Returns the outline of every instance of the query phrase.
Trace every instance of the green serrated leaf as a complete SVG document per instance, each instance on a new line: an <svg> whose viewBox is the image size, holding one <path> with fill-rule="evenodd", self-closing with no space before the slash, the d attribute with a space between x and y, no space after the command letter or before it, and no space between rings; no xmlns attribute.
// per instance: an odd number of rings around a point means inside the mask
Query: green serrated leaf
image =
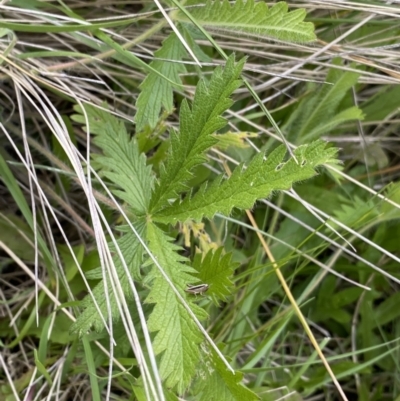
<svg viewBox="0 0 400 401"><path fill-rule="evenodd" d="M139 269L142 262L142 246L135 235L130 232L122 236L118 241L119 246L124 256L125 262L130 272L131 276L135 277L139 277ZM71 332L85 333L93 326L96 331L101 331L103 328L103 321L90 295L87 295L82 302L83 311L78 317L75 323L72 325ZM114 262L121 287L128 300L132 298L131 289L127 274L118 256L114 256ZM105 293L105 286L102 279L93 289L93 295L104 318L107 321L108 314ZM110 282L107 285L111 309L110 313L114 321L119 321L120 314ZM136 230L143 239L145 233L145 225L136 223ZM114 246L111 244L109 249L113 250Z"/></svg>
<svg viewBox="0 0 400 401"><path fill-rule="evenodd" d="M400 218L400 210L389 203L384 201L381 205L381 211L383 214L383 218L392 220ZM400 185L399 181L394 183L391 183L386 187L385 196L393 202L400 204Z"/></svg>
<svg viewBox="0 0 400 401"><path fill-rule="evenodd" d="M249 34L264 38L296 42L307 42L315 40L314 25L309 22L303 22L306 15L305 9L299 9L289 12L287 2L279 2L270 8L263 2L254 3L254 0L238 0L232 5L226 0L220 1L218 0L214 1L208 0L205 6L190 9L191 16L201 25L208 30L224 31L236 35L244 35ZM179 12L176 18L179 20L189 21L183 13Z"/></svg>
<svg viewBox="0 0 400 401"><path fill-rule="evenodd" d="M369 199L366 201L362 199L357 196L354 196L350 199L340 197L341 204L341 208L334 210L334 216L348 227L355 228L361 227L371 223L378 218L379 214L379 210L374 199ZM332 224L334 227L335 225L333 222Z"/></svg>
<svg viewBox="0 0 400 401"><path fill-rule="evenodd" d="M137 215L144 215L148 208L153 181L153 177L151 167L146 165L146 158L144 154L140 154L136 141L130 139L123 122L105 110L89 105L85 105L85 109L89 124L89 128L91 133L96 135L94 143L103 149L103 155L94 156L95 160L102 167L101 173L121 189L114 189L113 193L126 202ZM72 116L73 120L85 124L85 118L81 109L77 106L75 109L81 114Z"/></svg>
<svg viewBox="0 0 400 401"><path fill-rule="evenodd" d="M310 178L316 174L315 167L325 163L334 162L337 148L327 148L327 143L322 141L316 141L310 144L298 147L294 153L299 163L298 165L292 158L285 162L283 160L287 150L284 145L279 146L269 155L268 159L264 160L264 154L260 153L252 160L246 170L242 164L236 168L229 179L223 181L223 175L219 176L210 186L203 185L192 198L189 194L181 203L178 199L174 204L153 216L155 221L174 223L188 219L199 220L203 218L211 218L218 212L227 215L231 212L233 208L247 209L251 208L257 199L268 197L273 191L289 189L294 182Z"/></svg>
<svg viewBox="0 0 400 401"><path fill-rule="evenodd" d="M149 330L156 333L153 343L153 348L156 355L162 354L159 366L159 372L167 387L176 387L179 393L183 393L190 383L196 373L197 365L200 358L199 345L203 339L201 332L170 286L161 274L157 267L153 267L148 278L152 287L145 302L155 304L148 321ZM189 300L184 291L188 283L192 283L195 270L184 263L188 260L177 252L180 248L172 243L172 239L168 237L156 226L148 224L148 232L149 248L183 297L187 298L191 309L199 319L205 319L207 315L199 306Z"/></svg>
<svg viewBox="0 0 400 401"><path fill-rule="evenodd" d="M155 128L159 121L161 109L165 109L164 114L171 114L174 108L173 97L174 82L181 83L181 76L187 72L185 65L181 62L186 54L185 48L175 34L171 33L163 43L161 48L154 53L155 60L150 63L150 67L155 71L149 73L143 82L140 86L141 91L136 103L137 111L135 118L137 132L143 131L146 127L151 129ZM205 54L201 48L193 38L193 35L187 24L179 24L179 29L184 39L198 59L204 62L212 62L212 59Z"/></svg>
<svg viewBox="0 0 400 401"><path fill-rule="evenodd" d="M259 397L249 389L242 385L241 381L243 377L243 373L236 371L234 374L226 368L225 364L220 359L215 352L210 350L207 355L205 355L206 360L199 374L199 379L197 380L195 389L196 393L196 400L201 401L208 401L212 400L225 401L250 401L259 400Z"/></svg>
<svg viewBox="0 0 400 401"><path fill-rule="evenodd" d="M193 263L193 267L197 272L201 283L205 283L210 285L206 295L210 295L217 305L219 299L220 300L225 301L232 291L233 284L230 278L237 264L233 264L231 260L231 254L222 255L224 248L221 247L215 251L210 250L202 260L202 254L196 254Z"/></svg>
<svg viewBox="0 0 400 401"><path fill-rule="evenodd" d="M158 121L162 106L170 114L173 110L174 106L173 101L173 86L159 75L153 72L150 72L140 86L141 91L136 103L137 111L135 118L137 132L143 130L147 124L153 129ZM180 62L186 53L182 44L175 34L171 33L163 43L161 48L154 53L156 59L150 63L150 66L174 82L181 82L179 74L185 73L186 69Z"/></svg>
<svg viewBox="0 0 400 401"><path fill-rule="evenodd" d="M226 125L226 120L220 115L233 104L229 97L240 84L239 78L245 59L235 64L233 55L227 62L225 68L216 68L208 84L202 79L198 84L191 110L186 100L182 102L180 114L180 129L179 133L172 131L170 153L166 166L161 169L160 178L152 197L151 206L152 214L167 205L170 198L175 198L177 194L186 189L186 184L192 177L191 171L205 161L205 152L218 141L211 135L217 130Z"/></svg>

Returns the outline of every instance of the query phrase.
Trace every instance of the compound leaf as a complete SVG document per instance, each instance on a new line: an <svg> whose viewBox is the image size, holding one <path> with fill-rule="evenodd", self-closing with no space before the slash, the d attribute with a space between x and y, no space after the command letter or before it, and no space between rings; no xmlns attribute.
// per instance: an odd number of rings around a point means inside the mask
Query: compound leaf
<svg viewBox="0 0 400 401"><path fill-rule="evenodd" d="M123 122L106 110L85 104L85 113L88 120L90 133L95 134L94 143L103 149L103 154L92 156L101 169L101 174L106 177L118 187L112 192L126 202L137 215L144 215L148 208L154 177L150 166L146 166L146 159L145 155L140 153L136 141L130 139ZM72 116L72 119L80 123L85 124L86 120L80 107L76 106L75 110L80 113Z"/></svg>
<svg viewBox="0 0 400 401"><path fill-rule="evenodd" d="M180 394L185 390L195 375L200 356L199 345L203 339L201 332L169 284L162 275L156 266L153 266L148 279L151 283L151 290L145 302L155 304L154 308L148 320L148 327L151 332L156 332L153 344L153 348L156 355L162 354L159 366L159 372L167 387L176 387ZM195 280L193 276L195 270L184 263L188 261L177 252L181 249L172 243L172 239L167 237L165 233L153 224L148 224L148 232L149 248L176 288L187 301L191 309L199 319L205 319L207 315L202 309L190 300L190 296L183 292L187 285Z"/></svg>
<svg viewBox="0 0 400 401"><path fill-rule="evenodd" d="M169 207L161 211L153 217L156 221L173 223L190 219L199 220L204 217L212 218L217 212L228 215L233 208L248 209L252 207L257 199L268 197L273 191L290 189L294 182L308 179L316 174L315 168L322 164L336 162L335 156L338 148L326 148L327 142L319 140L307 145L299 146L294 152L299 164L292 158L285 162L283 160L287 150L282 144L277 148L265 159L264 154L260 153L251 161L246 169L243 164L236 168L230 178L225 180L223 174L216 178L210 186L203 185L194 196L187 195L183 201L177 200Z"/></svg>
<svg viewBox="0 0 400 401"><path fill-rule="evenodd" d="M205 161L205 152L211 148L217 141L212 134L226 125L226 120L220 115L232 105L231 94L240 84L239 77L244 63L244 59L235 64L233 55L228 60L224 69L216 68L209 82L202 80L198 83L191 110L186 100L182 102L180 114L180 128L179 133L172 131L170 152L166 165L162 166L159 181L152 196L151 207L153 213L162 208L169 205L169 200L187 188L186 184L192 177L192 169Z"/></svg>
<svg viewBox="0 0 400 401"><path fill-rule="evenodd" d="M305 9L299 9L289 12L287 2L279 2L269 8L266 3L262 2L255 3L254 0L238 0L232 5L226 0L218 0L214 1L208 0L205 6L190 9L190 14L200 25L209 30L223 31L236 35L246 35L250 34L262 38L275 39L284 41L301 42L307 42L315 40L314 25L309 22L304 22L306 15ZM187 18L181 11L176 18L187 21Z"/></svg>

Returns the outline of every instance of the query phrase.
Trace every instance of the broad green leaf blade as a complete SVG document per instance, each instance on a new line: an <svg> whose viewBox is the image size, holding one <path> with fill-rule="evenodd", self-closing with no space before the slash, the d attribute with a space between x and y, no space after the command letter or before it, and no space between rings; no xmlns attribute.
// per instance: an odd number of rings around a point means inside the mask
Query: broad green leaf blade
<svg viewBox="0 0 400 401"><path fill-rule="evenodd" d="M139 277L139 271L142 261L142 246L134 233L128 232L117 241L124 256L125 261L132 276ZM83 334L88 332L91 327L100 332L103 328L103 321L90 295L87 295L82 302L83 311L78 317L76 321L72 326L71 331ZM93 294L99 309L107 323L108 315L104 283L102 280L93 288ZM128 278L122 263L116 255L114 261L117 273L122 290L127 299L133 299ZM120 314L110 281L107 285L109 295L111 310L110 312L115 322L119 320ZM142 238L145 236L145 224L136 224L136 229ZM115 248L110 245L111 251Z"/></svg>
<svg viewBox="0 0 400 401"><path fill-rule="evenodd" d="M150 72L140 86L141 91L136 103L137 111L135 118L137 132L143 130L147 124L153 129L158 121L162 106L170 114L173 110L173 86L159 75L153 72ZM183 64L179 62L186 53L184 48L180 41L174 33L171 33L163 43L161 48L153 54L156 59L149 64L153 69L158 71L164 76L175 82L181 82L179 74L184 73L186 70Z"/></svg>
<svg viewBox="0 0 400 401"><path fill-rule="evenodd" d="M36 232L38 244L39 255L43 255L43 260L47 266L55 266L58 265L41 234L40 230L35 229L34 219L32 214L31 205L29 205L25 196L20 187L18 179L14 175L7 162L8 162L14 158L8 154L5 146L0 153L0 176L3 184L6 188L17 206L19 211L22 215L28 225L32 233ZM30 237L34 234L29 234L29 230L19 225L23 223L15 220L13 225L18 226L21 232L26 230L25 239ZM2 230L2 235L0 235L0 240L3 240L3 236L7 233L11 236L11 231L7 228L6 230ZM46 270L50 277L53 277L52 268L46 269ZM6 216L5 213L8 213L4 209L3 214L3 220ZM11 221L8 217L8 223ZM21 254L17 253L21 258Z"/></svg>
<svg viewBox="0 0 400 401"><path fill-rule="evenodd" d="M192 169L205 161L205 152L217 142L212 133L226 125L226 120L220 115L233 104L229 97L240 84L239 77L244 63L244 59L235 64L233 56L227 62L225 68L216 68L208 84L202 79L198 84L191 110L186 100L182 102L180 114L180 129L179 133L172 131L170 153L166 166L161 169L159 182L154 191L151 202L151 208L152 214L163 207L169 206L169 199L173 198L186 189L186 184L192 177Z"/></svg>
<svg viewBox="0 0 400 401"><path fill-rule="evenodd" d="M46 380L50 386L53 384L52 378L51 377L46 368L38 356L38 354L36 349L34 349L34 359L36 367L41 375L43 375Z"/></svg>
<svg viewBox="0 0 400 401"><path fill-rule="evenodd" d="M352 72L344 72L336 68L332 68L327 76L327 83L333 83L333 85L324 85L319 92L316 97L314 92L313 97L317 98L317 103L306 116L306 120L298 134L301 138L318 125L325 122L335 115L335 112L339 104L346 94L346 92L358 81L359 74Z"/></svg>
<svg viewBox="0 0 400 401"><path fill-rule="evenodd" d="M394 321L398 320L400 316L400 310L399 306L400 298L400 291L392 295L383 301L376 309L376 320L375 324L379 327Z"/></svg>
<svg viewBox="0 0 400 401"><path fill-rule="evenodd" d="M85 333L82 338L82 342L86 364L88 370L90 381L90 387L91 399L94 401L101 401L101 393L100 388L99 381L97 377L96 366L95 360L93 352L91 348L91 343L88 337Z"/></svg>
<svg viewBox="0 0 400 401"><path fill-rule="evenodd" d="M35 254L35 250L33 245L34 241L34 236L28 224L21 218L13 213L9 213L7 210L0 214L0 240L2 244L16 254L20 258L23 260L34 260Z"/></svg>
<svg viewBox="0 0 400 401"><path fill-rule="evenodd" d="M199 345L204 338L192 318L177 297L170 286L162 276L157 267L153 267L148 277L152 287L145 302L155 304L154 308L148 320L149 331L156 333L153 343L153 348L156 355L162 354L159 369L160 375L168 388L176 387L179 393L183 393L190 383L195 375L200 357ZM172 243L170 238L154 225L148 224L148 232L149 248L176 287L184 297L190 298L183 292L187 285L193 282L193 274L195 270L182 262L188 261L177 252L181 249ZM200 320L206 318L205 312L194 303L189 303L191 309Z"/></svg>
<svg viewBox="0 0 400 401"><path fill-rule="evenodd" d="M223 176L218 177L210 186L203 185L192 198L189 194L181 203L178 199L173 205L161 211L153 217L155 221L174 223L188 219L199 220L204 217L211 218L218 212L228 216L233 208L248 209L252 207L257 199L268 197L273 191L290 189L293 183L310 178L316 174L315 168L321 164L337 162L335 158L338 148L326 148L327 143L322 141L316 141L308 145L299 146L294 153L299 163L298 165L291 157L287 162L283 160L286 153L286 148L282 144L270 154L267 160L264 160L264 154L258 154L245 170L243 165L237 167L230 178L223 181Z"/></svg>
<svg viewBox="0 0 400 401"><path fill-rule="evenodd" d="M255 3L253 0L244 1L238 0L232 5L226 0L218 0L214 1L208 0L205 6L190 9L191 16L202 26L208 30L224 31L236 35L254 35L260 38L264 38L295 42L307 42L315 40L314 25L309 22L303 22L307 12L303 9L299 9L289 12L287 2L280 2L269 8L263 1ZM187 21L188 19L183 13L179 12L176 19Z"/></svg>
<svg viewBox="0 0 400 401"><path fill-rule="evenodd" d="M383 120L389 115L400 108L400 85L387 86L385 85L378 91L373 95L368 97L365 102L361 106L366 116L366 121L376 121Z"/></svg>
<svg viewBox="0 0 400 401"><path fill-rule="evenodd" d="M207 291L207 295L211 296L216 304L220 300L225 301L227 297L231 294L233 286L231 279L230 279L237 264L231 262L231 254L227 254L223 255L223 248L221 247L215 251L211 250L207 253L202 261L202 254L196 254L193 263L193 268L198 271L198 276L201 283L205 283L209 285L209 290Z"/></svg>
<svg viewBox="0 0 400 401"><path fill-rule="evenodd" d="M345 111L338 109L341 101L343 100L350 88L354 86L357 82L359 74L351 71L345 72L341 71L338 67L334 67L329 72L326 79L327 83L322 86L317 92L313 91L303 100L291 115L288 121L282 129L287 132L289 140L299 143L316 139L323 133L325 134L343 122L363 117L362 112L358 108L352 107L338 118L338 114Z"/></svg>
<svg viewBox="0 0 400 401"><path fill-rule="evenodd" d="M117 185L121 189L114 189L113 193L126 202L137 215L144 215L148 209L153 183L153 175L151 170L151 166L146 166L146 158L144 154L140 154L136 141L130 139L123 122L106 111L90 105L85 105L85 110L87 114L89 122L89 127L91 134L97 134L93 142L103 149L103 155L94 155L95 160L101 167L101 174ZM75 108L81 114L72 116L72 119L80 123L85 124L85 119L79 107Z"/></svg>
<svg viewBox="0 0 400 401"><path fill-rule="evenodd" d="M138 57L133 54L132 52L128 51L116 42L109 36L100 30L95 32L96 35L108 45L117 52L115 58L119 60L128 65L134 66L134 67L138 66L151 73L158 75L163 79L167 80L171 84L179 85L172 81L167 77L163 76L159 71L155 69L150 65L147 64Z"/></svg>
<svg viewBox="0 0 400 401"><path fill-rule="evenodd" d="M339 125L345 122L353 120L362 120L364 117L362 110L357 107L352 107L347 109L346 109L333 116L329 119L322 122L312 130L305 134L303 138L304 141L307 141L313 138L315 138L325 134L331 131Z"/></svg>

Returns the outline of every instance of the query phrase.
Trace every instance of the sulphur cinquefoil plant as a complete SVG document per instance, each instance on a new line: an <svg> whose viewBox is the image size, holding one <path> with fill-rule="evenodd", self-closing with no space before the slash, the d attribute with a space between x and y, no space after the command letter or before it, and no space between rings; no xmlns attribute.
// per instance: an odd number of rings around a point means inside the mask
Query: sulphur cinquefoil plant
<svg viewBox="0 0 400 401"><path fill-rule="evenodd" d="M293 183L313 177L317 168L325 163L334 163L337 149L320 140L298 147L291 158L283 144L267 153L261 152L246 165L238 165L229 177L222 173L206 181L198 189L189 187L194 171L207 160L207 152L219 142L215 133L227 124L222 115L232 104L231 96L241 83L240 77L245 60L235 62L231 56L225 66L216 68L209 80L202 80L198 83L192 104L184 100L180 106L179 130L171 130L167 154L156 175L135 139L130 139L123 123L104 109L86 106L84 111L78 107L74 120L83 123L87 119L91 134L95 134L94 143L102 149L102 155L95 156L94 161L102 176L109 180L113 193L122 200L133 225L137 227L147 246L147 255L135 234L126 234L119 240L119 249L127 262L129 273L145 290L144 302L151 306L147 311L148 328L153 335L153 349L159 360L160 374L167 388L174 388L181 394L186 391L196 376L200 384L195 389L202 394L200 399L207 399L211 386L215 399L251 400L257 398L239 383L240 376L228 371L206 339L193 318L192 313L201 321L207 321L207 312L197 304L197 298L185 291L188 285L204 284L209 286L207 294L217 302L226 299L232 288L231 278L234 266L222 248L197 257L192 262L181 254L182 248L174 244L171 229L179 223L191 221L200 222L205 218L210 219L217 214L229 215L234 208L250 209L258 199L268 197L272 192L291 188ZM104 295L104 283L100 282L92 291L98 310L89 295L83 302L85 309L74 326L74 330L84 333L93 326L99 331L103 326L103 318L110 310L114 321L118 320L119 311L109 283L109 310ZM130 298L129 280L117 256L116 258L118 277L126 296ZM233 398L222 397L227 390ZM198 368L201 363L203 372L200 378Z"/></svg>
<svg viewBox="0 0 400 401"><path fill-rule="evenodd" d="M398 40L400 33L399 14L392 2L328 2L268 2L249 0L171 0L103 2L13 0L0 3L0 73L1 79L0 138L0 400L46 399L157 401L218 401L335 399L369 401L399 401L399 273L400 201L397 134L399 130L400 86Z"/></svg>

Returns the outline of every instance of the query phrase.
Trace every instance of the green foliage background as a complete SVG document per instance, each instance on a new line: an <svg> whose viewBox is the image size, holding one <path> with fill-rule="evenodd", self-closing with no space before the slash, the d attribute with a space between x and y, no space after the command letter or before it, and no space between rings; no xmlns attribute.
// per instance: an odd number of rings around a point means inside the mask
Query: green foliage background
<svg viewBox="0 0 400 401"><path fill-rule="evenodd" d="M335 26L350 30L361 11L340 9L340 16L291 8L284 2L266 3L240 0L232 4L227 1L171 3L174 9L168 9L172 30L155 4L111 5L112 10L122 12L122 18L106 18L104 10L67 3L13 2L0 23L2 41L1 72L6 83L4 93L14 106L2 105L3 150L0 156L0 171L5 199L0 218L0 239L5 257L1 267L4 312L0 320L1 342L6 358L25 361L14 368L2 361L6 374L0 374L2 398L15 401L31 390L30 381L37 380L44 395L52 395L54 385L79 395L74 379L79 378L95 400L121 396L134 400L277 400L328 399L391 400L400 398L398 355L399 349L399 193L397 159L396 137L400 77L392 65L390 49L399 33L396 25L378 17L346 37L354 46L332 45L329 53L314 59L317 46L334 41ZM299 313L304 315L339 384L335 386L315 350L312 338L299 322ZM188 285L208 284L207 293L196 296L187 292ZM152 49L150 60L135 50L144 44ZM278 84L263 85L268 68ZM263 44L280 49L275 55ZM261 247L257 231L267 240ZM61 359L60 376L53 372ZM376 58L375 46L385 53ZM289 301L291 293L300 312ZM289 289L283 290L281 276Z"/></svg>

